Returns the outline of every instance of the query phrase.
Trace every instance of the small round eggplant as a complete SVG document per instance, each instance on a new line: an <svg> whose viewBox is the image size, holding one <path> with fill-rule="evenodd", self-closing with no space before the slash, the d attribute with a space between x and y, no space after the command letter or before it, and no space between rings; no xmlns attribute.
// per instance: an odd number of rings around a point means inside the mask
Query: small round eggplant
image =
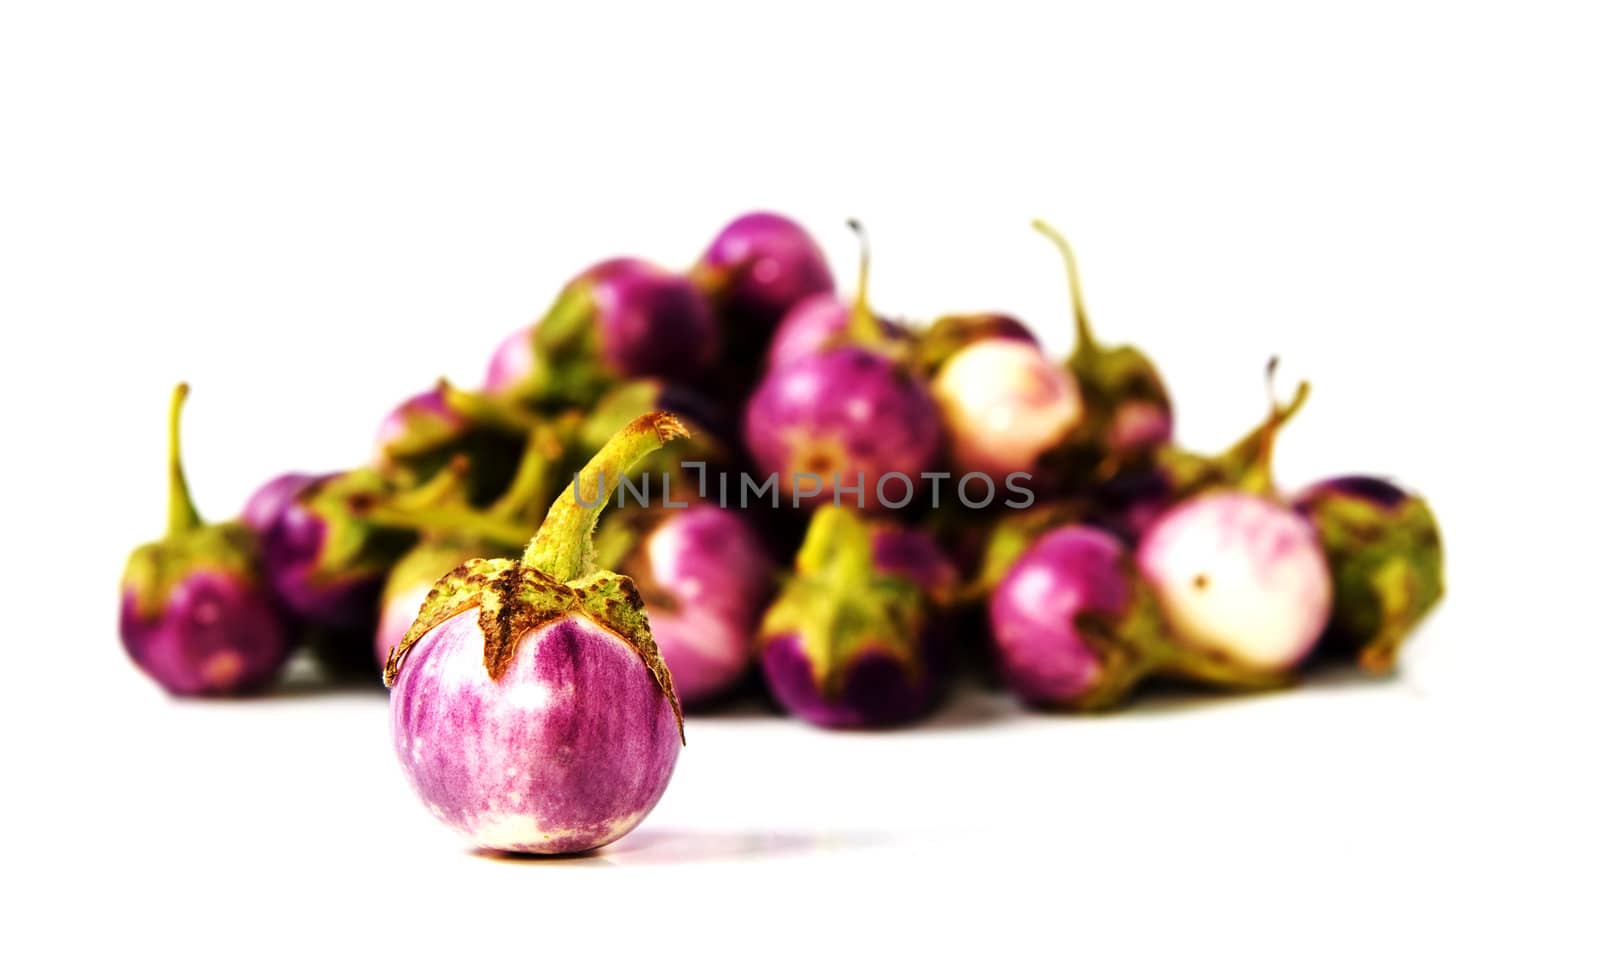
<svg viewBox="0 0 1600 970"><path fill-rule="evenodd" d="M281 510L262 538L262 562L275 592L297 618L311 625L345 631L371 631L375 625L377 596L389 568L414 541L412 532L371 525L352 509L352 503L362 496L389 491L394 486L370 469L359 469L317 479L299 491Z"/></svg>
<svg viewBox="0 0 1600 970"><path fill-rule="evenodd" d="M203 524L193 504L182 465L179 431L181 410L189 389L182 383L174 390L169 415L169 506L167 535L132 552L122 579L119 630L124 647L136 665L169 692L178 695L224 696L255 692L270 684L286 661L291 645L290 631L258 569L256 533L243 523Z"/></svg>
<svg viewBox="0 0 1600 970"><path fill-rule="evenodd" d="M1222 489L1188 499L1162 515L1142 538L1136 555L1140 573L1155 592L1166 620L1183 641L1249 670L1269 674L1288 674L1307 657L1328 623L1332 598L1332 579L1315 530L1291 508L1261 495Z"/></svg>
<svg viewBox="0 0 1600 970"><path fill-rule="evenodd" d="M1083 420L1084 405L1074 377L1051 363L1034 342L992 337L974 342L953 353L937 372L930 386L939 406L954 461L961 472L981 472L998 478L1017 472L1033 474L1043 454L1060 445Z"/></svg>
<svg viewBox="0 0 1600 970"><path fill-rule="evenodd" d="M735 343L747 342L736 339L742 333L764 341L786 314L806 297L833 292L834 281L822 251L807 232L789 218L770 212L751 212L732 221L715 236L692 274L711 298Z"/></svg>
<svg viewBox="0 0 1600 970"><path fill-rule="evenodd" d="M1129 575L1127 550L1115 536L1089 526L1069 525L1045 533L1017 560L994 591L989 602L990 629L1001 674L1012 690L1028 703L1048 707L1093 707L1097 696L1113 685L1114 671L1108 669L1112 660L1078 628L1079 617L1092 613L1104 614L1112 621L1126 614L1133 602L1133 585Z"/></svg>
<svg viewBox="0 0 1600 970"><path fill-rule="evenodd" d="M925 385L898 353L901 347L886 334L867 303L867 249L863 235L859 283L848 332L825 350L795 358L769 372L746 404L744 416L745 445L759 471L778 477L778 492L800 506L831 502L840 490L860 488L855 502L861 509L897 508L910 503L924 473L933 470L942 447L937 408Z"/></svg>
<svg viewBox="0 0 1600 970"><path fill-rule="evenodd" d="M569 283L534 331L535 360L548 362L551 374L593 368L612 378L659 377L683 382L704 375L720 358L720 339L710 304L689 279L639 259L621 258L596 264Z"/></svg>
<svg viewBox="0 0 1600 970"><path fill-rule="evenodd" d="M953 577L954 570L911 564L902 539L877 539L867 523L843 507L826 505L815 512L796 561L795 571L765 615L758 636L764 678L776 701L792 714L815 725L832 728L883 727L903 723L927 713L938 694L943 666L933 613L936 590L924 589L913 577L943 585ZM919 544L921 554L937 556L937 550Z"/></svg>
<svg viewBox="0 0 1600 970"><path fill-rule="evenodd" d="M1292 504L1311 523L1328 558L1334 584L1332 619L1317 652L1331 658L1355 656L1363 668L1378 675L1392 671L1406 638L1442 598L1445 589L1442 541L1437 521L1425 500L1385 479L1365 476L1344 476L1317 482L1298 493Z"/></svg>
<svg viewBox="0 0 1600 970"><path fill-rule="evenodd" d="M607 844L635 828L665 792L682 742L682 720L671 676L656 647L638 590L629 577L594 568L594 527L619 478L636 460L686 432L672 416L656 412L631 423L594 457L555 503L521 559L471 560L439 580L412 626L388 658L384 677L391 690L391 724L395 752L412 787L435 816L484 849L545 854L581 852Z"/></svg>
<svg viewBox="0 0 1600 970"><path fill-rule="evenodd" d="M934 470L941 446L941 434L935 404L919 380L888 357L862 347L846 346L800 359L769 374L746 406L744 429L745 443L759 471L777 475L779 492L797 504L816 505L833 501L836 487L861 488L857 504L871 510L903 503L916 488L923 473Z"/></svg>

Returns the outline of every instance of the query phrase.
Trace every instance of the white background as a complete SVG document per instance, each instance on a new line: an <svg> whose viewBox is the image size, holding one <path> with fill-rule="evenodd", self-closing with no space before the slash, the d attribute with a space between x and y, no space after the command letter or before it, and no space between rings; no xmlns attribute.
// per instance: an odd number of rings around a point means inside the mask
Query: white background
<svg viewBox="0 0 1600 970"><path fill-rule="evenodd" d="M655 956L700 964L911 965L1020 960L1105 965L1481 962L1592 966L1596 880L1593 370L1600 258L1597 30L1583 4L1195 4L830 10L819 4L546 14L469 4L47 4L0 7L0 327L5 343L4 792L0 802L7 965L103 960L180 965L377 961L466 966L481 958L577 967ZM845 277L855 255L844 217L863 218L874 238L876 304L895 314L998 307L1021 315L1066 349L1068 316L1057 258L1026 222L1045 215L1076 240L1101 335L1140 342L1166 369L1187 444L1220 447L1262 413L1261 366L1270 352L1316 387L1280 454L1285 485L1348 469L1393 473L1430 495L1447 532L1451 593L1391 684L1326 683L1258 700L1159 699L1095 720L1024 715L1002 699L970 696L926 727L878 736L832 735L752 712L693 722L672 790L638 833L591 859L513 864L472 856L416 806L390 759L382 692L213 704L171 703L125 664L114 636L115 588L126 550L161 530L163 413L172 381L194 382L186 426L191 478L205 512L229 516L255 483L284 468L331 469L362 460L386 405L443 373L472 382L497 338L540 313L562 279L599 257L627 251L686 266L722 220L756 205L789 211L813 227Z"/></svg>

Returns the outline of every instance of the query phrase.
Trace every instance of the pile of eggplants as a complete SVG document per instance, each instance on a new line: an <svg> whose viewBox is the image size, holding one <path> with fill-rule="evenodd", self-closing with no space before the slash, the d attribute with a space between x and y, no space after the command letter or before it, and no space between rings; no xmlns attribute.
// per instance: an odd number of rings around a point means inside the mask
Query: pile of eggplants
<svg viewBox="0 0 1600 970"><path fill-rule="evenodd" d="M1306 401L1306 386L1280 401L1270 379L1267 416L1223 454L1203 456L1173 443L1174 402L1156 366L1138 348L1105 344L1089 323L1073 249L1051 226L1035 223L1065 262L1074 349L1053 360L1025 323L999 312L953 313L925 323L902 321L870 305L865 233L853 293L842 294L816 240L785 216L752 212L724 226L693 265L680 271L637 258L608 258L575 275L538 319L500 342L475 389L440 381L397 404L381 419L370 459L346 470L281 474L262 485L233 519L203 522L186 483L179 428L187 385L170 399L167 533L131 553L121 587L120 636L133 663L173 695L225 697L270 690L297 653L312 658L325 676L390 684L393 738L402 767L431 812L482 847L517 852L574 852L605 844L633 829L663 793L681 745L683 715L748 694L818 727L862 730L910 723L936 710L957 678L1006 689L1032 708L1097 711L1124 705L1152 678L1235 692L1283 688L1312 664L1347 664L1381 676L1444 591L1440 531L1425 500L1387 478L1345 474L1283 492L1271 472L1273 445Z"/></svg>

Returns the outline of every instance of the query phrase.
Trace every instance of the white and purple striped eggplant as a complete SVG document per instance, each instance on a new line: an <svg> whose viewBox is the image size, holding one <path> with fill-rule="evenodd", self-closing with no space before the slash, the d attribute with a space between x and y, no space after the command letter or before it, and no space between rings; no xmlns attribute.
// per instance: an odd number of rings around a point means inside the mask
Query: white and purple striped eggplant
<svg viewBox="0 0 1600 970"><path fill-rule="evenodd" d="M1332 599L1332 577L1315 529L1277 494L1270 467L1275 439L1286 418L1303 404L1309 389L1303 382L1287 408L1273 398L1268 419L1259 434L1246 438L1230 462L1212 463L1186 496L1158 515L1139 538L1136 554L1140 574L1153 591L1169 628L1195 651L1229 667L1261 677L1287 676L1305 660L1329 623ZM1268 366L1269 385L1277 364L1275 358Z"/></svg>
<svg viewBox="0 0 1600 970"><path fill-rule="evenodd" d="M637 460L686 431L668 414L652 413L634 421L601 450L557 500L521 559L471 560L438 581L408 632L388 657L384 680L391 688L391 722L394 748L410 784L435 816L484 849L545 854L582 852L612 842L636 827L666 790L682 741L682 719L670 672L659 655L638 589L629 577L594 568L593 528L623 473Z"/></svg>
<svg viewBox="0 0 1600 970"><path fill-rule="evenodd" d="M1290 673L1306 659L1329 623L1333 581L1315 530L1290 507L1272 497L1236 489L1222 489L1185 500L1159 518L1141 539L1136 555L1140 573L1155 592L1163 614L1175 634L1193 648L1244 670L1267 675Z"/></svg>
<svg viewBox="0 0 1600 970"><path fill-rule="evenodd" d="M929 386L939 407L957 472L980 472L1000 479L1016 471L1033 475L1043 454L1060 446L1084 421L1084 402L1076 379L1070 372L1051 363L1024 325L1004 315L987 314L941 318L920 339L923 362L933 375Z"/></svg>

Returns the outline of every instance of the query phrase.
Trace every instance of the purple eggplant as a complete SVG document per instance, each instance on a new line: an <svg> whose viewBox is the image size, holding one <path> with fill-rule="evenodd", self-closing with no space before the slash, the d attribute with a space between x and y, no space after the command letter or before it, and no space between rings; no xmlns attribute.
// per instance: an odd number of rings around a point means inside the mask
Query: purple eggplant
<svg viewBox="0 0 1600 970"><path fill-rule="evenodd" d="M256 532L238 521L208 526L202 523L191 498L182 465L179 429L181 409L189 391L182 383L174 389L169 416L169 501L167 534L131 553L121 584L120 636L135 665L175 695L225 696L259 691L271 683L285 662L292 644L289 630L259 569Z"/></svg>
<svg viewBox="0 0 1600 970"><path fill-rule="evenodd" d="M937 407L922 381L901 358L900 347L884 333L866 302L867 252L863 236L860 279L847 342L800 357L768 372L747 403L744 416L744 443L760 473L777 477L777 491L796 505L819 505L851 493L859 509L898 508L910 503L926 472L934 471L942 446Z"/></svg>
<svg viewBox="0 0 1600 970"><path fill-rule="evenodd" d="M262 538L262 560L273 589L297 618L309 625L344 631L370 631L376 623L377 596L388 570L413 542L412 532L373 526L352 510L352 503L367 495L392 491L393 485L371 469L359 469L316 479L284 506Z"/></svg>
<svg viewBox="0 0 1600 970"><path fill-rule="evenodd" d="M286 510L302 493L330 476L292 472L278 475L260 486L248 497L240 514L240 521L259 535L264 535L270 531Z"/></svg>
<svg viewBox="0 0 1600 970"><path fill-rule="evenodd" d="M711 307L703 295L688 278L639 259L623 258L606 260L586 270L567 285L534 331L536 380L565 385L567 398L582 401L582 387L603 389L606 379L652 377L685 382L707 373L720 358L720 338Z"/></svg>
<svg viewBox="0 0 1600 970"><path fill-rule="evenodd" d="M1016 556L990 600L991 630L1003 674L1022 697L1037 704L1075 709L1103 708L1120 702L1149 675L1167 676L1232 689L1260 689L1286 685L1328 624L1331 578L1313 528L1275 495L1269 462L1276 433L1290 412L1303 404L1308 388L1303 384L1288 409L1274 401L1269 421L1222 460L1195 459L1175 497L1170 494L1131 550L1113 533L1075 523L1049 530ZM1000 525L991 541L989 560L1002 563L1038 524L1085 509L1077 502L1046 506Z"/></svg>
<svg viewBox="0 0 1600 970"><path fill-rule="evenodd" d="M1123 690L1114 654L1107 654L1078 628L1079 617L1097 612L1113 622L1127 612L1134 600L1126 547L1113 535L1092 527L1070 524L1043 534L1012 566L989 599L989 623L1001 675L1014 692L1029 703L1049 707L1097 707L1102 697L1113 699Z"/></svg>
<svg viewBox="0 0 1600 970"><path fill-rule="evenodd" d="M782 318L806 297L833 292L834 282L823 252L807 232L789 218L770 212L751 212L732 221L717 234L691 274L711 298L727 330L731 344L754 346L764 343Z"/></svg>
<svg viewBox="0 0 1600 970"><path fill-rule="evenodd" d="M1444 596L1444 568L1442 542L1438 523L1425 500L1385 479L1365 476L1343 476L1318 482L1301 491L1293 500L1294 508L1310 522L1329 561L1334 584L1331 621L1317 651L1328 658L1356 657L1363 668L1379 675L1393 670L1405 639Z"/></svg>
<svg viewBox="0 0 1600 970"><path fill-rule="evenodd" d="M918 584L918 579L953 576L953 572L909 563L901 541L877 539L866 521L844 507L826 506L815 511L791 575L763 619L758 636L763 675L770 692L787 711L808 722L830 728L884 727L909 721L929 711L940 689L942 667L932 591ZM921 553L937 557L937 550L924 546Z"/></svg>
<svg viewBox="0 0 1600 970"><path fill-rule="evenodd" d="M638 418L596 455L555 503L521 559L471 560L438 581L408 633L389 655L384 681L391 686L391 724L395 751L409 782L432 813L481 848L526 853L573 853L608 844L636 827L664 793L682 742L682 720L670 673L656 648L638 589L629 577L594 568L593 534L599 514L621 476L637 459L686 432L671 415L657 413Z"/></svg>
<svg viewBox="0 0 1600 970"><path fill-rule="evenodd" d="M1001 675L1014 692L1033 705L1071 710L1097 710L1120 704L1148 677L1161 676L1232 690L1269 689L1287 684L1326 618L1326 572L1301 533L1280 531L1295 524L1282 507L1258 497L1227 491L1208 493L1178 507L1173 520L1131 552L1116 535L1091 526L1069 525L1045 533L1014 562L992 594L989 605L990 631ZM1261 504L1241 508L1241 499Z"/></svg>
<svg viewBox="0 0 1600 970"><path fill-rule="evenodd" d="M766 370L780 368L801 358L815 354L848 341L855 309L831 291L813 295L798 303L783 317L773 335L766 354ZM886 340L898 340L905 336L904 327L885 319L874 317Z"/></svg>
<svg viewBox="0 0 1600 970"><path fill-rule="evenodd" d="M618 531L602 527L596 546L620 551L601 559L617 558L623 571L634 577L649 616L657 647L670 670L681 701L687 707L702 705L725 694L745 677L754 657L754 631L772 590L774 569L761 540L744 514L710 504L697 504L682 510L654 509L637 524L614 512L607 524L618 523Z"/></svg>

